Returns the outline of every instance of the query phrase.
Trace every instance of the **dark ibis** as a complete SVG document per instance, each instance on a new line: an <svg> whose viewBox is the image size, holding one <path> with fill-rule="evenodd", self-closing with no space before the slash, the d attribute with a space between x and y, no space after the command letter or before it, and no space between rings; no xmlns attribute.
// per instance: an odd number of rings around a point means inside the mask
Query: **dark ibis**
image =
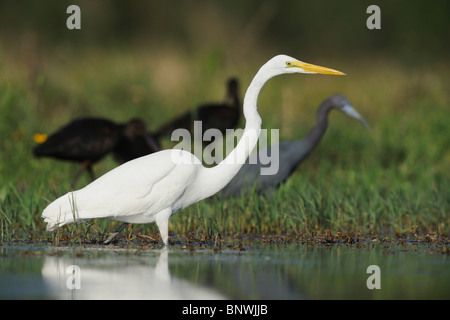
<svg viewBox="0 0 450 320"><path fill-rule="evenodd" d="M93 181L95 178L92 166L106 156L107 154L112 153L117 162L121 164L135 158L159 151L159 144L152 134L147 131L145 123L138 119L133 119L128 122L123 124L119 124L107 119L99 118L80 118L72 121L51 135L44 141L43 136L37 135L40 143L33 148L33 154L37 157L49 157L61 160L76 162L81 163L82 167L75 176L70 186L74 188L77 181L85 170L88 172Z"/></svg>
<svg viewBox="0 0 450 320"><path fill-rule="evenodd" d="M171 121L163 125L156 131L155 136L159 138L163 136L170 135L175 129L184 128L192 133L194 121L202 121L202 136L205 131L212 128L215 128L220 130L222 134L225 134L226 130L235 128L239 123L241 115L241 101L239 95L238 80L235 78L230 78L227 83L227 92L224 101L220 103L206 103L199 106L193 111L188 111Z"/></svg>

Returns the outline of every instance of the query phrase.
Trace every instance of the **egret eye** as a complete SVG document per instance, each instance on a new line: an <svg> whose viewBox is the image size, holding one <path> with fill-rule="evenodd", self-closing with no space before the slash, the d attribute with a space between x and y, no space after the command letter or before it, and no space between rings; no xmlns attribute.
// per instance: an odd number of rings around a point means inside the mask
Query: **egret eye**
<svg viewBox="0 0 450 320"><path fill-rule="evenodd" d="M291 67L291 62L289 61L287 61L286 64L287 67Z"/></svg>

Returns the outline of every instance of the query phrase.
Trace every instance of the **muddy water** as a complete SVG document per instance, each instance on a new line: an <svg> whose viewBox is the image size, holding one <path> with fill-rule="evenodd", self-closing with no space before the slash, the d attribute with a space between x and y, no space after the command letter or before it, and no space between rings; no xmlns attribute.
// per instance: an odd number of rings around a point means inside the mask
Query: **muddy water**
<svg viewBox="0 0 450 320"><path fill-rule="evenodd" d="M191 251L174 247L167 251L161 250L131 248L77 247L15 246L3 244L0 248L0 299L243 299L450 299L450 259L448 251L423 245L395 246L367 246L360 248L344 245L322 246L292 245L262 246L252 245L239 249L224 249L217 251L207 249Z"/></svg>

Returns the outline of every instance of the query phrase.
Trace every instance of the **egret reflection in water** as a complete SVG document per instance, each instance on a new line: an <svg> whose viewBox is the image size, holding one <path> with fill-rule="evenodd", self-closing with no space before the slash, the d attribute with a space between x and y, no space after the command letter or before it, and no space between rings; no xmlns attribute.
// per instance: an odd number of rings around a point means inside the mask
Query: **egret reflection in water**
<svg viewBox="0 0 450 320"><path fill-rule="evenodd" d="M46 256L42 271L42 275L51 296L62 299L81 299L85 300L110 299L145 299L166 300L175 299L179 300L186 299L223 299L227 298L211 289L195 285L187 281L178 279L171 276L168 265L168 250L162 250L155 264L155 259L147 257L135 257L123 256L123 259L116 258L91 259L60 256ZM79 276L80 289L75 288L76 283L75 278ZM75 265L77 268L70 267Z"/></svg>

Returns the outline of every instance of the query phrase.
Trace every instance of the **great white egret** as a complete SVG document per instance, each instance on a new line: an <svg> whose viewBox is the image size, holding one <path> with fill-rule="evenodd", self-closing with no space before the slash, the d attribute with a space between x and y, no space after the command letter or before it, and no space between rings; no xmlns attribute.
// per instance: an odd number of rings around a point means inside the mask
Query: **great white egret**
<svg viewBox="0 0 450 320"><path fill-rule="evenodd" d="M277 75L295 73L344 75L339 71L306 63L285 55L277 55L264 64L259 70L250 84L244 97L243 112L246 122L243 134L236 147L216 166L209 168L204 167L192 153L178 149L164 150L132 160L110 171L80 190L69 192L48 205L43 211L42 216L47 224L47 230L51 230L69 223L96 218L105 218L128 223L157 223L164 246L168 246L169 217L179 210L217 193L235 176L255 146L259 137L261 128L261 119L257 111L257 101L259 93L266 81Z"/></svg>
<svg viewBox="0 0 450 320"><path fill-rule="evenodd" d="M95 180L92 166L109 153L112 152L117 162L122 163L160 150L159 144L153 136L147 131L145 123L139 119L133 119L124 124L118 124L110 120L101 118L80 118L72 121L51 135L44 141L39 141L40 143L33 148L33 154L37 157L48 157L81 163L82 167L75 176L71 184L73 190L77 181L83 172L87 170L92 180Z"/></svg>
<svg viewBox="0 0 450 320"><path fill-rule="evenodd" d="M241 102L239 96L238 80L235 78L230 78L227 83L227 92L224 101L219 103L206 103L199 106L193 111L189 111L160 127L155 134L158 137L171 134L176 129L183 128L192 132L192 127L195 121L201 121L202 125L202 136L204 131L214 128L219 130L223 135L226 131L226 129L233 129L238 125L241 113Z"/></svg>
<svg viewBox="0 0 450 320"><path fill-rule="evenodd" d="M302 139L295 141L285 141L277 145L264 149L250 156L238 173L222 191L223 196L238 196L255 188L255 192L262 193L267 192L276 188L288 178L295 170L298 166L313 150L319 143L327 128L329 112L333 109L339 110L361 122L367 129L369 126L363 118L351 105L347 98L341 95L336 94L329 97L320 104L317 113L317 122L313 129ZM278 165L278 169L275 174L261 175L261 169L268 166L261 161L262 157L273 158L277 157L275 161L279 161ZM279 149L274 151L274 148Z"/></svg>

